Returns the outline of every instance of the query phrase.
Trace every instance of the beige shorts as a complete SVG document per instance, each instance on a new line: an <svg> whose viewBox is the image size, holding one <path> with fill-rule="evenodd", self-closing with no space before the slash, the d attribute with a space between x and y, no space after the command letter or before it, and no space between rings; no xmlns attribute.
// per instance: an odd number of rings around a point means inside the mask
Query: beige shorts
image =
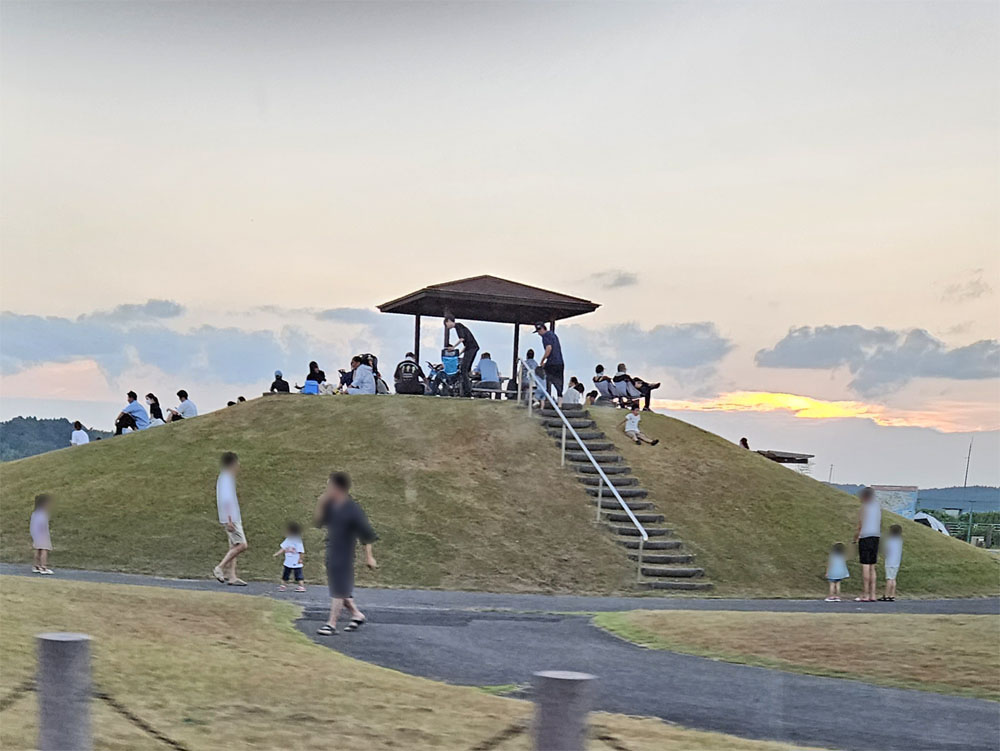
<svg viewBox="0 0 1000 751"><path fill-rule="evenodd" d="M639 431L625 431L626 436L634 441L639 439Z"/></svg>
<svg viewBox="0 0 1000 751"><path fill-rule="evenodd" d="M234 546L240 544L246 544L247 540L241 523L238 522L233 524L234 528L231 532L224 523L222 526L226 532L228 540L231 546Z"/></svg>

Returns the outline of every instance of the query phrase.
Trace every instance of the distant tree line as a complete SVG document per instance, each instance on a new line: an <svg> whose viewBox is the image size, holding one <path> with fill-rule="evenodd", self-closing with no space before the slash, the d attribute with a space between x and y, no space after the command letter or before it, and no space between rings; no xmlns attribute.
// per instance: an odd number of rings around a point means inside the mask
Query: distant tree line
<svg viewBox="0 0 1000 751"><path fill-rule="evenodd" d="M66 418L42 419L31 417L16 417L11 420L0 422L0 461L10 461L69 446L70 438L73 428L72 422ZM111 436L110 432L86 428L92 441L98 438L107 438Z"/></svg>

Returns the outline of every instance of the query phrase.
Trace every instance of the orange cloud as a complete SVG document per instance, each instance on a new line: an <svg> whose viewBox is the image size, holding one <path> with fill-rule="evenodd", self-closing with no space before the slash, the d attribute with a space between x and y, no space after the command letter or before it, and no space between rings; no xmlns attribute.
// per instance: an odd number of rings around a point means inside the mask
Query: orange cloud
<svg viewBox="0 0 1000 751"><path fill-rule="evenodd" d="M654 400L655 407L670 411L741 412L786 412L803 419L868 419L881 426L931 428L944 432L961 432L1000 429L1000 417L995 409L990 411L982 405L957 402L940 403L926 410L901 410L858 401L828 401L794 394L756 391L736 391L722 394L712 399L696 400Z"/></svg>

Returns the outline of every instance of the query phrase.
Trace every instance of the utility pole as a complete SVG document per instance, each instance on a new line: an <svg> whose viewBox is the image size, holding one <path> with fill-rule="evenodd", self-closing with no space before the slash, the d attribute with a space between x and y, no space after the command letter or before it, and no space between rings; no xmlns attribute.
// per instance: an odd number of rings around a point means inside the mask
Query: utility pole
<svg viewBox="0 0 1000 751"><path fill-rule="evenodd" d="M974 437L970 437L970 444L967 456L967 461L963 486L963 500L967 500L967 487L969 468ZM969 520L967 536L967 542L971 543L971 539L973 526L973 515L972 504L970 501L969 506Z"/></svg>
<svg viewBox="0 0 1000 751"><path fill-rule="evenodd" d="M830 466L828 479L828 483L832 483L832 479L833 475L834 466L831 462Z"/></svg>

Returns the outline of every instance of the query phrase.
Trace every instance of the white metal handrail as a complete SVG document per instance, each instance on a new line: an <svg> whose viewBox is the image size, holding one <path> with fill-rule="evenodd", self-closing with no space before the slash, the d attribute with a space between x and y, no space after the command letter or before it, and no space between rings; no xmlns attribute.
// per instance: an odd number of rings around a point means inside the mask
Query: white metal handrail
<svg viewBox="0 0 1000 751"><path fill-rule="evenodd" d="M532 400L536 390L547 400L562 422L562 462L565 463L566 440L567 431L572 436L598 474L599 478L597 501L597 520L600 522L603 497L603 484L607 484L613 495L638 531L640 536L637 559L637 580L641 579L644 543L649 539L647 532L592 454L555 400L548 393L538 389L535 374L518 359L518 399L522 393L522 373L528 373L531 390L528 395L528 408L530 417L532 406Z"/></svg>

